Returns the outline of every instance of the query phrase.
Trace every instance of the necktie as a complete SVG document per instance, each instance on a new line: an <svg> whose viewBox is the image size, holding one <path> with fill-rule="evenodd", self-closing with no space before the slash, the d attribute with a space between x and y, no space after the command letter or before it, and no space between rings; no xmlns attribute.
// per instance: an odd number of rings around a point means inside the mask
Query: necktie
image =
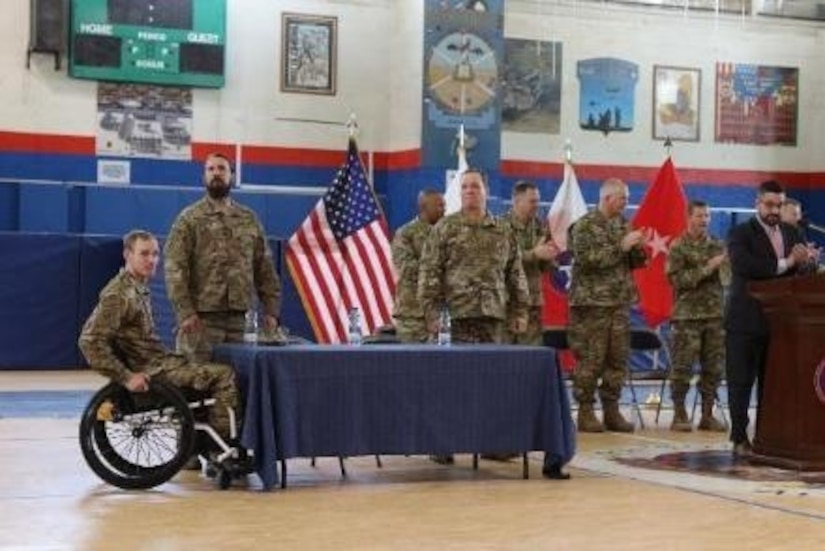
<svg viewBox="0 0 825 551"><path fill-rule="evenodd" d="M781 231L778 227L773 227L769 229L768 234L775 253L778 260L784 258L784 245L782 236Z"/></svg>

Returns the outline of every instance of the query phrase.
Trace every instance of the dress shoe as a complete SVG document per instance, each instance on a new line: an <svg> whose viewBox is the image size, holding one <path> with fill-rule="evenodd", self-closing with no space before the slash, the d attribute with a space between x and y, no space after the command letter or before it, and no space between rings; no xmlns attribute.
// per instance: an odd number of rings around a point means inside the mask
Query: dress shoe
<svg viewBox="0 0 825 551"><path fill-rule="evenodd" d="M429 458L432 462L443 465L452 465L455 461L453 455L430 455Z"/></svg>
<svg viewBox="0 0 825 551"><path fill-rule="evenodd" d="M542 474L545 478L553 480L569 480L571 477L571 475L562 471L562 466L558 464L554 464L543 467Z"/></svg>
<svg viewBox="0 0 825 551"><path fill-rule="evenodd" d="M741 459L747 459L752 456L753 452L752 446L749 441L746 440L738 443L734 443L732 451L734 458Z"/></svg>

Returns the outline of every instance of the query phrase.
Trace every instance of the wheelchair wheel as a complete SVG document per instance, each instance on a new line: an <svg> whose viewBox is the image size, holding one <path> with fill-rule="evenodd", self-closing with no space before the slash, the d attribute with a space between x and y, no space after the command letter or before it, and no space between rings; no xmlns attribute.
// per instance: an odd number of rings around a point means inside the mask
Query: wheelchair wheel
<svg viewBox="0 0 825 551"><path fill-rule="evenodd" d="M188 404L177 389L164 383L153 382L148 392L132 393L119 384L110 383L95 394L83 413L79 431L81 449L85 460L98 477L111 484L124 489L148 489L166 482L180 470L192 454L195 441L194 419Z"/></svg>

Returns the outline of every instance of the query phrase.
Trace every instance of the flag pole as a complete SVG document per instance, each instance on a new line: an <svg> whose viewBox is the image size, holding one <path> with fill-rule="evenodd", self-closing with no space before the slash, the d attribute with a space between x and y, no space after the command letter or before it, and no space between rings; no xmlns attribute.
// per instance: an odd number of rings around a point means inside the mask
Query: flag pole
<svg viewBox="0 0 825 551"><path fill-rule="evenodd" d="M358 153L358 161L363 166L365 166L361 157L361 152L357 145L357 136L359 131L359 127L355 113L353 111L350 115L348 120L345 124L348 131L349 140L355 142ZM374 188L374 177L372 152L371 150L368 154L369 165L368 166L367 176L368 184L376 203L377 207L380 212L383 219L386 220L386 216ZM387 226L387 231L390 231Z"/></svg>
<svg viewBox="0 0 825 551"><path fill-rule="evenodd" d="M360 129L357 120L356 114L352 111L345 125L348 131L349 140L357 141L357 137ZM373 156L373 152L371 149L367 154L368 156L367 161L367 176L370 187L374 189L374 175ZM359 161L364 165L363 160L359 158ZM359 156L362 154L359 148Z"/></svg>
<svg viewBox="0 0 825 551"><path fill-rule="evenodd" d="M667 136L663 144L666 153L666 157L669 158L672 156L673 143L671 137ZM663 398L660 394L655 392L650 397L649 395L648 405L660 405ZM654 371L659 371L660 357L660 348L653 351L653 367ZM662 336L662 323L659 323L655 328L655 332L660 339L660 341L664 343ZM669 373L670 366L663 366L665 380Z"/></svg>

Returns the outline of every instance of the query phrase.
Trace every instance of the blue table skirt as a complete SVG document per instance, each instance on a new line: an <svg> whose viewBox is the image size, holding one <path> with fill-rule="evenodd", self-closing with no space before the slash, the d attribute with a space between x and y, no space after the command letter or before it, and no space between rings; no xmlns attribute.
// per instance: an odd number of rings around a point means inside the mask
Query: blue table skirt
<svg viewBox="0 0 825 551"><path fill-rule="evenodd" d="M360 347L303 345L279 347L243 345L222 345L215 348L215 360L234 365L245 402L242 444L255 451L259 473L266 489L278 483L277 460L295 457L350 456L377 454L430 454L546 451L546 462L565 464L575 454L575 434L568 398L551 348L487 345L441 347L425 345L365 345Z"/></svg>

